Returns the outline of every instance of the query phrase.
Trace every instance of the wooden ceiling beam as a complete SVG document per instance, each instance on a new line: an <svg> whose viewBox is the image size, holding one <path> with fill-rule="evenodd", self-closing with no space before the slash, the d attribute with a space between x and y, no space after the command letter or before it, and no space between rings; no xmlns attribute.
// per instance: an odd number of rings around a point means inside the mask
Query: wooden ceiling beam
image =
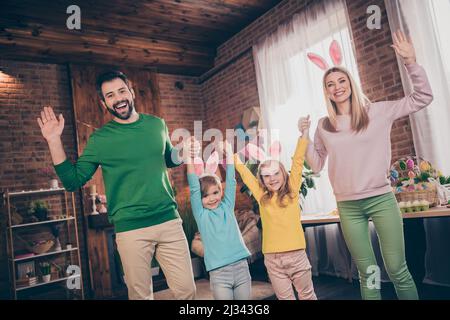
<svg viewBox="0 0 450 320"><path fill-rule="evenodd" d="M90 4L89 9L81 9L81 28L92 28L108 30L115 30L118 32L130 31L138 34L151 35L160 39L171 38L176 41L183 42L196 41L199 45L210 46L215 46L229 37L229 31L224 32L224 27L213 25L211 28L204 24L194 25L181 21L177 21L171 17L168 19L162 19L160 15L154 14L144 17L137 15L133 16L129 13L116 14L114 10L101 11L100 7L97 8ZM69 16L66 12L66 6L56 3L40 7L35 4L31 1L24 0L16 3L2 4L2 12L0 12L0 18L11 16L18 18L19 22L23 20L30 22L34 21L44 23L49 22L53 25L66 29L66 20Z"/></svg>

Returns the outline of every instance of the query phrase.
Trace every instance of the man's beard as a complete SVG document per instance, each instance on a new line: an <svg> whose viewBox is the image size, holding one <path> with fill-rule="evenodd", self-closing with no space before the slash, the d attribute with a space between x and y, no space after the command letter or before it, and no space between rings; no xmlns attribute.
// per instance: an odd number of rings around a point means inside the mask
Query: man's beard
<svg viewBox="0 0 450 320"><path fill-rule="evenodd" d="M125 99L120 101L115 104L114 104L113 108L107 107L108 111L114 116L122 120L128 120L130 117L134 109L134 101ZM124 113L120 113L117 109L117 107L125 102L127 106L123 107L127 109L128 110Z"/></svg>

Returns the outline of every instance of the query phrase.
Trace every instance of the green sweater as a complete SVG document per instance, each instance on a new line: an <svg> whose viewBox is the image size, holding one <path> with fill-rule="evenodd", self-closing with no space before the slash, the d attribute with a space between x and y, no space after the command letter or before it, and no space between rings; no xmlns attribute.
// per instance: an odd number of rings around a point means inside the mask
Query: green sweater
<svg viewBox="0 0 450 320"><path fill-rule="evenodd" d="M100 164L102 169L108 206L108 214L110 222L114 224L116 232L123 232L159 224L179 217L173 191L168 178L167 168L178 166L177 158L173 161L171 155L177 150L172 147L168 134L168 130L164 120L150 115L139 114L139 118L136 122L129 124L121 124L115 121L111 121L91 135L83 152L75 165L66 159L63 163L56 165L55 169L65 188L69 191L74 191L84 185L93 175Z"/></svg>

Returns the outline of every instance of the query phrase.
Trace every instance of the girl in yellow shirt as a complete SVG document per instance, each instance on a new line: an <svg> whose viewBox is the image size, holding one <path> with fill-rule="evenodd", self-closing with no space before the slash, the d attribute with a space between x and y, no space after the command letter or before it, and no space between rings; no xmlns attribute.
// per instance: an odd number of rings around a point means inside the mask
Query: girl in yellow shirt
<svg viewBox="0 0 450 320"><path fill-rule="evenodd" d="M295 300L293 285L298 294L300 300L317 300L312 283L311 266L305 251L306 245L300 218L299 193L302 181L302 172L308 140L305 135L305 138L299 138L293 159L290 176L281 162L273 159L257 159L261 161L256 178L241 161L238 154L234 154L235 166L243 181L253 194L259 205L263 229L262 243L262 249L264 256L264 262L275 293L279 300ZM260 155L262 150L257 150ZM249 147L248 152L252 153Z"/></svg>

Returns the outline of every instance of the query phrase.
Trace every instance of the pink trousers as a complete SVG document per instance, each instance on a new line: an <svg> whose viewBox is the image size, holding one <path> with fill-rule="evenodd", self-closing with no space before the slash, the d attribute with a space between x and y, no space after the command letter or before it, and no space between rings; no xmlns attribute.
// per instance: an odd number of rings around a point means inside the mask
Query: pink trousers
<svg viewBox="0 0 450 320"><path fill-rule="evenodd" d="M296 300L293 287L294 286L298 294L299 300L317 300L313 287L311 267L305 250L297 250L293 251L276 253L268 253L264 254L264 261L271 283L276 295L279 300Z"/></svg>

